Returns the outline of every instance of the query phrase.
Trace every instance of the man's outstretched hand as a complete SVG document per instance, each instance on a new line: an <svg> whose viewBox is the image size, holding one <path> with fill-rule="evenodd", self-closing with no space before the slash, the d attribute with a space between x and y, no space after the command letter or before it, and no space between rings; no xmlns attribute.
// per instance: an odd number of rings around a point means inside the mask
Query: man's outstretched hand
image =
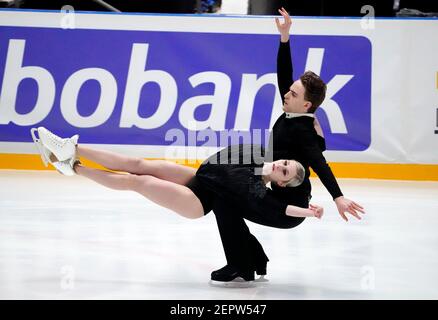
<svg viewBox="0 0 438 320"><path fill-rule="evenodd" d="M364 208L355 202L342 196L340 197L339 197L334 200L336 204L338 211L342 218L346 221L348 221L348 219L345 213L347 212L354 216L355 217L360 220L361 218L358 212L362 213L363 214L365 213Z"/></svg>
<svg viewBox="0 0 438 320"><path fill-rule="evenodd" d="M282 15L284 19L284 23L281 23L279 18L275 18L275 21L278 29L281 35L281 42L287 42L289 39L289 35L290 29L292 22L290 17L287 11L283 8L282 8L278 10L281 15Z"/></svg>

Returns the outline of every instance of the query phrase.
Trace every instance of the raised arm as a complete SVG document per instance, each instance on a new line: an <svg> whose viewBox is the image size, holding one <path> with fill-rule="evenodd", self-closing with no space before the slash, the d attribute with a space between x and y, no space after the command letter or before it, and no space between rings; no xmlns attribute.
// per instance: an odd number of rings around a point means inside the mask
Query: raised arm
<svg viewBox="0 0 438 320"><path fill-rule="evenodd" d="M281 23L279 18L275 18L276 24L281 36L281 39L277 56L277 78L280 94L284 104L284 96L288 91L293 82L293 70L290 47L289 35L292 22L290 17L286 10L283 8L279 9L279 13L283 16L285 22Z"/></svg>
<svg viewBox="0 0 438 320"><path fill-rule="evenodd" d="M278 10L281 15L282 15L284 19L284 23L281 23L279 18L275 18L275 23L276 21L277 28L280 33L281 37L281 43L285 43L289 41L289 35L290 29L292 22L290 17L287 11L282 7L282 8Z"/></svg>

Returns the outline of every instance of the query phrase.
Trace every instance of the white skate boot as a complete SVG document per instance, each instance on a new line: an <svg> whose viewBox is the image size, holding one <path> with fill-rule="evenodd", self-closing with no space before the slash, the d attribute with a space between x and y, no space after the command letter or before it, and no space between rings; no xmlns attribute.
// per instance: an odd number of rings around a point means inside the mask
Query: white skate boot
<svg viewBox="0 0 438 320"><path fill-rule="evenodd" d="M64 139L59 137L43 127L39 127L38 132L39 138L43 145L54 154L59 161L71 160L71 159L76 157L76 147L79 136L75 134L73 137Z"/></svg>
<svg viewBox="0 0 438 320"><path fill-rule="evenodd" d="M45 166L47 167L49 163L53 165L56 170L62 174L68 176L72 176L76 174L73 168L74 165L77 160L76 156L70 159L63 161L59 161L53 153L44 146L39 138L38 139L35 133L38 131L36 128L32 128L31 133L33 140L40 154L42 160Z"/></svg>
<svg viewBox="0 0 438 320"><path fill-rule="evenodd" d="M76 174L73 168L73 166L75 162L72 164L70 160L65 160L67 161L63 161L51 162L51 163L59 173L60 173L67 176L72 176Z"/></svg>

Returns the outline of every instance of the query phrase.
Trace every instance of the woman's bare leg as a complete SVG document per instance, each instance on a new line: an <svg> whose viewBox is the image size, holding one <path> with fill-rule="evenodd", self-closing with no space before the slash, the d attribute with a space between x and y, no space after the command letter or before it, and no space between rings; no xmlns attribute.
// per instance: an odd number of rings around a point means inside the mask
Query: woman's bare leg
<svg viewBox="0 0 438 320"><path fill-rule="evenodd" d="M113 152L102 150L94 149L80 145L77 145L77 151L78 155L86 158L102 165L110 170L127 172L139 175L152 175L160 179L173 182L182 185L186 185L189 180L195 175L196 169L165 160L146 160L139 158L121 155Z"/></svg>
<svg viewBox="0 0 438 320"><path fill-rule="evenodd" d="M141 175L117 173L85 167L81 165L75 165L75 170L77 174L81 175L109 188L117 190L131 190L139 193L159 205L175 212L182 216L192 219L199 218L204 216L204 211L200 201L190 189L182 185L168 181L163 180L149 175Z"/></svg>

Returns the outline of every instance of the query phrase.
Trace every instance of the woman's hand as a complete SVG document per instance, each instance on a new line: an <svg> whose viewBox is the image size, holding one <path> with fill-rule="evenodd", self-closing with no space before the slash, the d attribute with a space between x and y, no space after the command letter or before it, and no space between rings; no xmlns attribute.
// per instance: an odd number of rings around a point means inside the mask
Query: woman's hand
<svg viewBox="0 0 438 320"><path fill-rule="evenodd" d="M287 42L289 39L289 35L290 29L292 22L290 17L287 11L282 7L282 8L278 10L281 15L282 15L284 19L284 23L280 23L280 22L279 18L275 18L275 23L276 21L277 28L281 35L281 42Z"/></svg>
<svg viewBox="0 0 438 320"><path fill-rule="evenodd" d="M312 210L314 217L321 219L324 210L323 207L316 205L309 204L309 209Z"/></svg>

